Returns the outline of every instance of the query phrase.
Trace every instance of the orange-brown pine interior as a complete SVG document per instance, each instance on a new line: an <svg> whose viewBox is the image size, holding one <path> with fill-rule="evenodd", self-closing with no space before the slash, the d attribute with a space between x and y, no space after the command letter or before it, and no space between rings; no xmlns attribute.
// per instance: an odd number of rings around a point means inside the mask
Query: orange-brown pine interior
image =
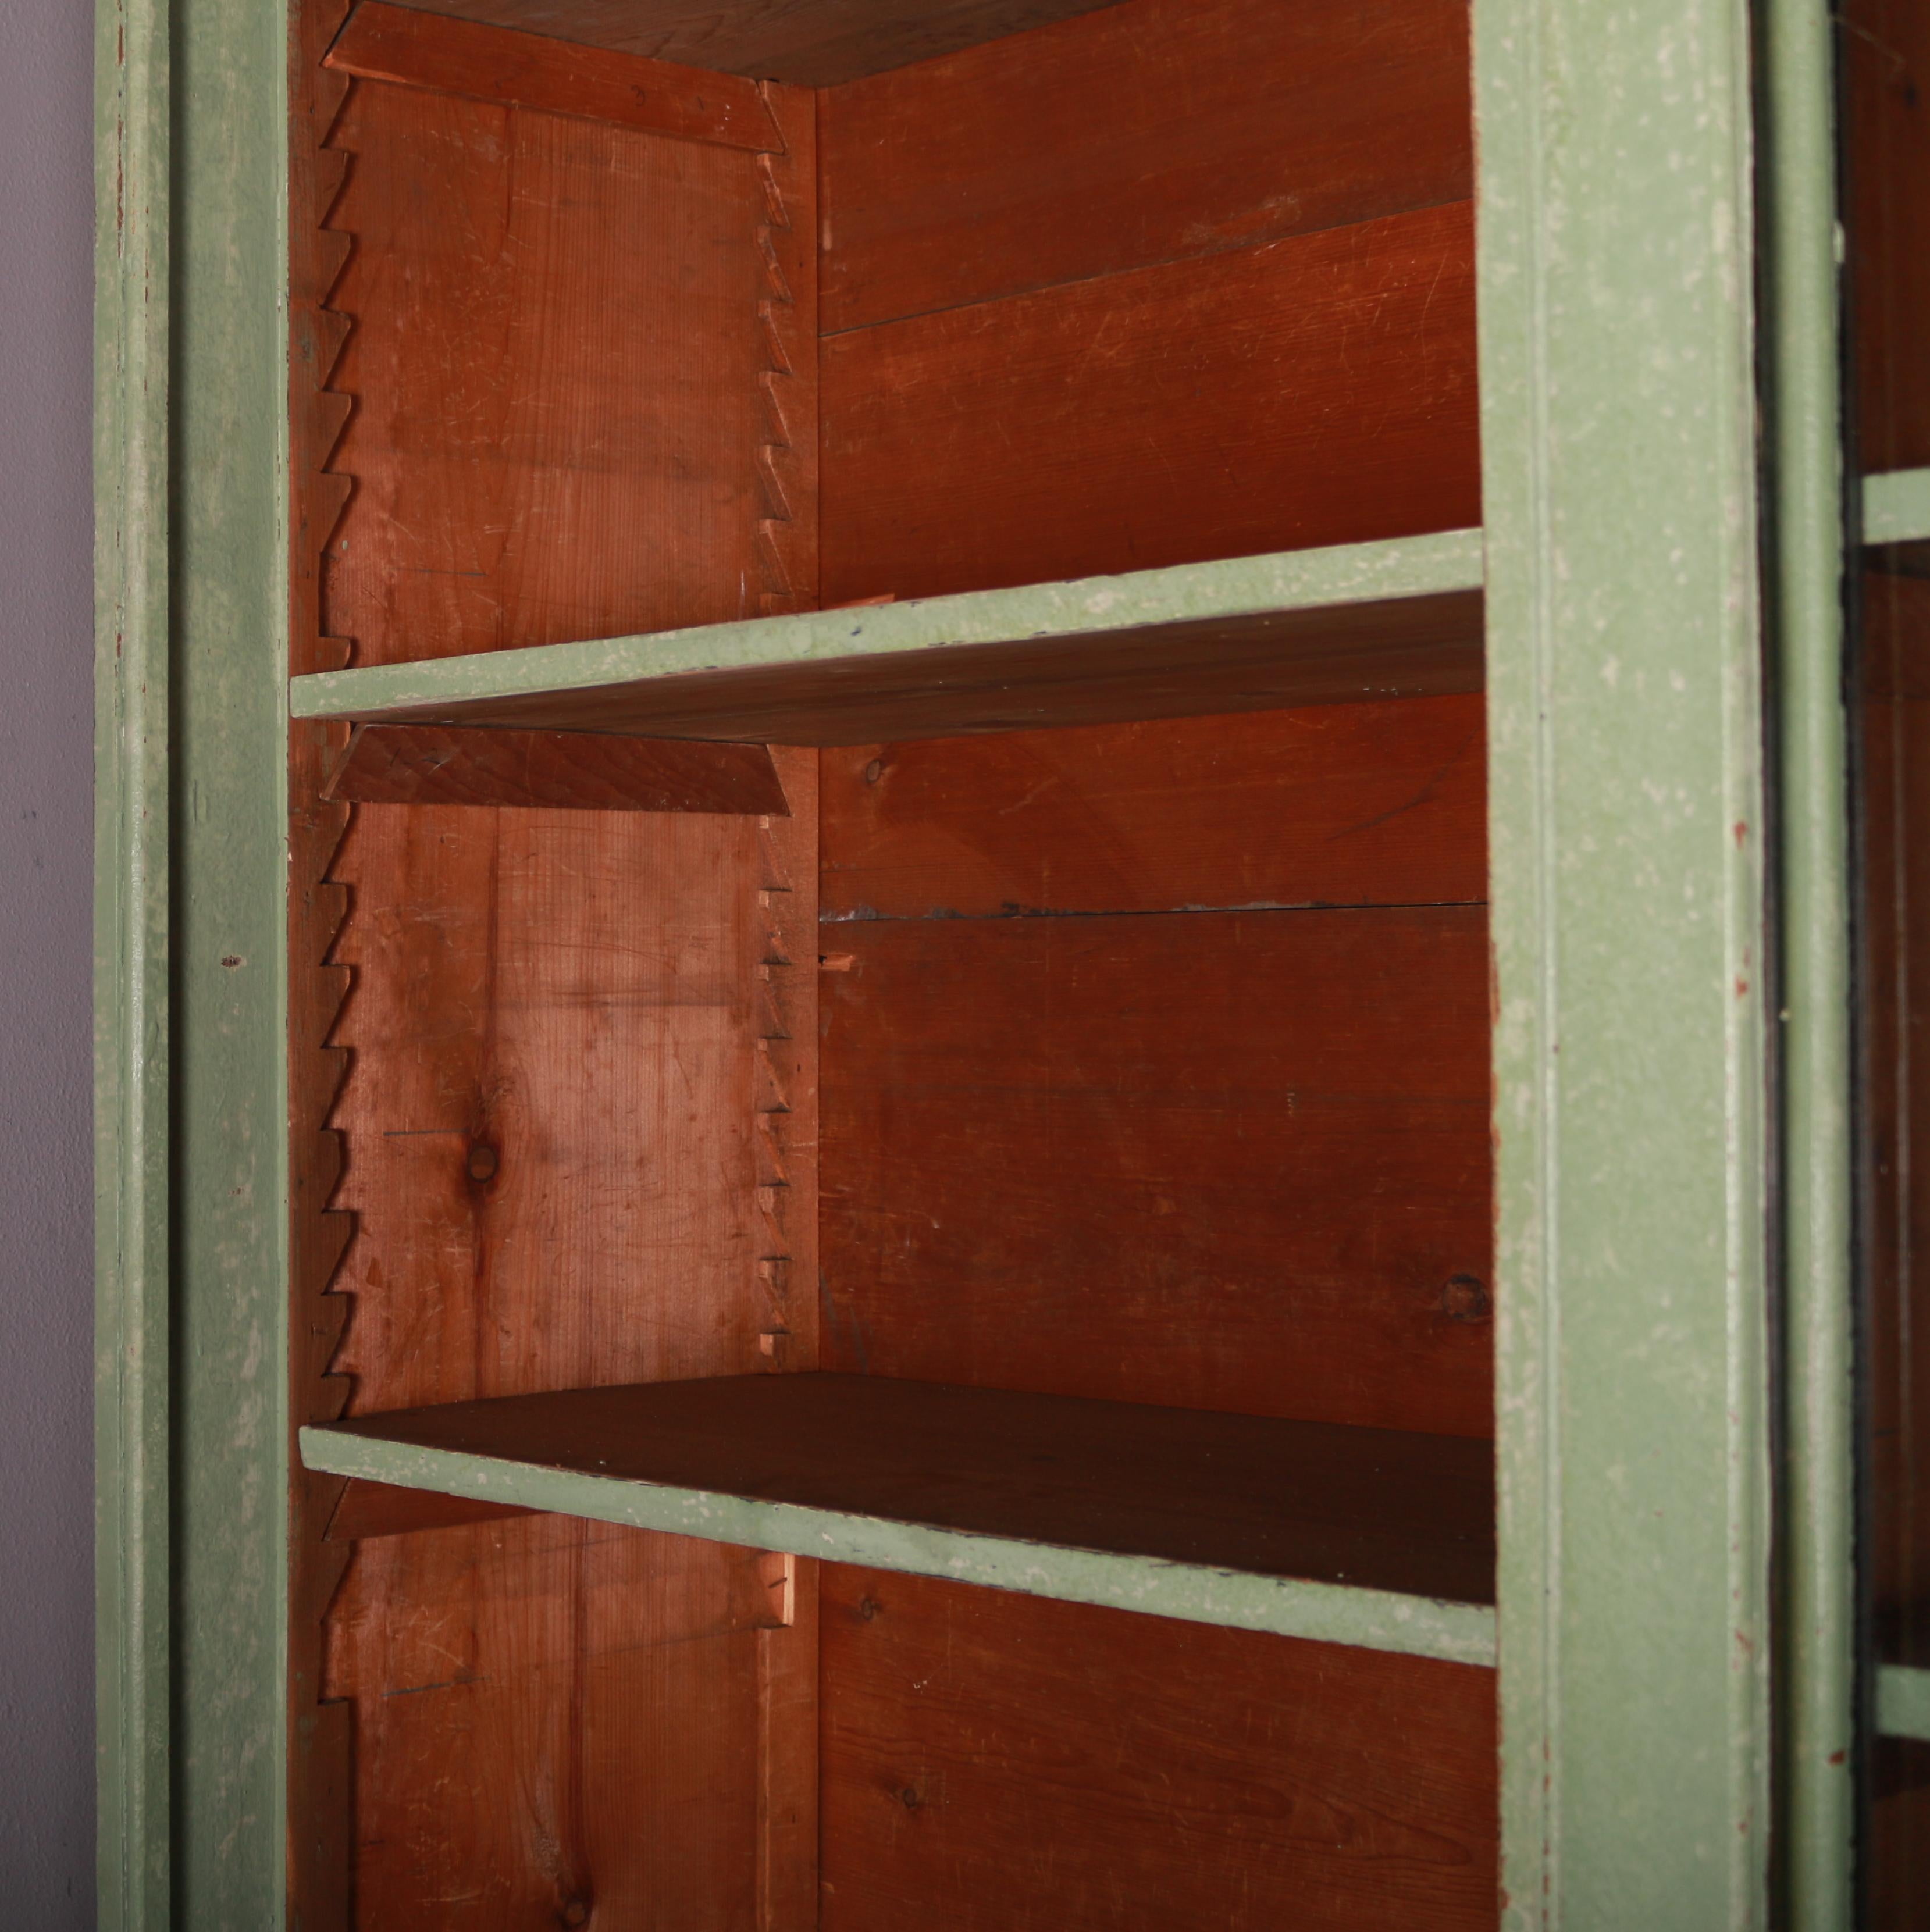
<svg viewBox="0 0 1930 1932"><path fill-rule="evenodd" d="M773 748L790 815L413 802L452 793L334 789L339 728L296 728L291 941L298 1420L571 1386L818 1367L1481 1438L1492 1430L1484 762L1481 698L1473 692L826 748ZM293 72L296 669L376 664L1466 526L1478 522L1466 20L1463 0L1172 0L942 9L956 51L869 72L869 0L846 0L762 68L749 7L718 15L713 72L685 29L617 6L302 2ZM304 1928L984 1928L1475 1927L1496 1912L1493 1680L1482 1670L800 1562L786 1622L754 1552L306 1475L294 1496L291 1870Z"/></svg>

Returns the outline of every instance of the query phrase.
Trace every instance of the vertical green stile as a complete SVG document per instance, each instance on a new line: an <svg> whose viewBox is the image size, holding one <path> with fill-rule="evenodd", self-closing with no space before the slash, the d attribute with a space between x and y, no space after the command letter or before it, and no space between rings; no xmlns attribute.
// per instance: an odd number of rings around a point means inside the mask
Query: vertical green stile
<svg viewBox="0 0 1930 1932"><path fill-rule="evenodd" d="M1703 1931L1760 1926L1768 1910L1769 1556L1763 739L1752 359L1750 20L1744 0L1475 0L1484 512L1487 540L1492 898L1496 978L1498 1372L1504 1859L1508 1927Z"/></svg>
<svg viewBox="0 0 1930 1932"><path fill-rule="evenodd" d="M1850 963L1843 584L1844 542L1832 26L1826 0L1764 0L1761 36L1766 396L1769 465L1770 597L1777 681L1781 866L1784 1387L1781 1577L1783 1583L1781 1889L1791 1932L1838 1932L1851 1922L1853 1728L1853 1207L1850 1100Z"/></svg>
<svg viewBox="0 0 1930 1932"><path fill-rule="evenodd" d="M284 692L286 681L284 68L283 11L250 0L101 0L97 16L97 748L98 1532L100 1924L118 1932L263 1932L283 1917L286 1540Z"/></svg>
<svg viewBox="0 0 1930 1932"><path fill-rule="evenodd" d="M166 12L149 0L102 0L96 15L96 830L95 830L96 1491L98 1921L104 1932L161 1932L170 1918L169 50Z"/></svg>
<svg viewBox="0 0 1930 1932"><path fill-rule="evenodd" d="M176 1913L198 1932L263 1932L284 1919L287 1568L286 933L287 436L286 8L257 0L176 0L175 74L186 112L177 124L174 174L182 196L175 256L174 752L177 759L174 984L182 1052L175 1065L176 1724Z"/></svg>

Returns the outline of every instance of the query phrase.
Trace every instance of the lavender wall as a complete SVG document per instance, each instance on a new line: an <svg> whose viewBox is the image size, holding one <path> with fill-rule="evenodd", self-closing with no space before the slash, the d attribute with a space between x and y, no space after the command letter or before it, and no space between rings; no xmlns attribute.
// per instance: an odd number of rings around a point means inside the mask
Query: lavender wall
<svg viewBox="0 0 1930 1932"><path fill-rule="evenodd" d="M90 373L92 183L91 0L0 0L0 1921L48 1932L91 1926L93 1917L90 1070L91 747Z"/></svg>

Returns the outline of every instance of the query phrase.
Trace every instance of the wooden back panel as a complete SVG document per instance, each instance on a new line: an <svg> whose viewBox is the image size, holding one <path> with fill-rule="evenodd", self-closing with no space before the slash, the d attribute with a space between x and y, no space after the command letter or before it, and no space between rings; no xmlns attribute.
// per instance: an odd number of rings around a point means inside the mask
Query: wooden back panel
<svg viewBox="0 0 1930 1932"><path fill-rule="evenodd" d="M1477 1436L1490 1434L1490 1168L1481 710L1472 696L840 749L822 753L822 1244L827 1367Z"/></svg>
<svg viewBox="0 0 1930 1932"><path fill-rule="evenodd" d="M1377 1932L1493 1928L1498 1912L1494 1674L1486 1670L1201 1626L901 1576L827 1565L823 1591L824 1932L896 1932L920 1924L959 1932Z"/></svg>
<svg viewBox="0 0 1930 1932"><path fill-rule="evenodd" d="M1127 0L1128 4L824 93L821 101L823 588L826 602L926 595L1468 526L1479 522L1466 8L1439 0L1284 8L1263 0Z"/></svg>
<svg viewBox="0 0 1930 1932"><path fill-rule="evenodd" d="M789 1273L814 1274L815 1196L787 1147L794 1120L809 1136L812 1018L815 760L782 764L796 818L362 805L329 877L353 908L334 956L354 985L333 1036L352 1068L333 1116L346 1166L332 1204L359 1229L333 1285L353 1310L332 1371L353 1378L350 1412L480 1394L809 1364L812 1306L789 1306ZM366 79L355 83L329 136L348 179L326 212L350 254L331 301L349 324L332 385L353 401L329 470L350 490L323 560L315 625L370 664L752 614L815 598L812 362L794 353L795 314L815 315L810 101L767 90L791 146L776 155ZM348 1804L350 1872L317 1926L589 1924L749 1928L813 1882L815 1779L791 1745L811 1728L816 1663L807 1589L795 1623L773 1628L768 1592L746 1552L539 1516L432 1526L364 1506L365 1530L328 1616L322 1708L353 1712L353 1763ZM782 938L803 908L806 945Z"/></svg>

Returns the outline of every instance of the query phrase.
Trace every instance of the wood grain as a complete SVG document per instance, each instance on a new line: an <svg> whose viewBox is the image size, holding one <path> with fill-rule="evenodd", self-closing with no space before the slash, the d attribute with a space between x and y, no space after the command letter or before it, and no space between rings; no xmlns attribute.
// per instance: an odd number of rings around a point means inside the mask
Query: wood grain
<svg viewBox="0 0 1930 1932"><path fill-rule="evenodd" d="M594 1380L756 1368L766 1301L758 1202L758 820L749 817L362 806L336 870L354 899L339 955L356 977L340 1034L355 1060L336 1118L349 1149L339 1202L356 1210L360 1231L343 1270L356 1306L338 1365L355 1375L356 1408ZM739 1555L653 1538L621 1548L583 1525L533 1518L362 1541L332 1622L330 1693L356 1702L358 1916L363 1924L512 1925L588 1898L619 1922L666 1898L674 1912L749 1916L761 1714L758 1635L724 1624ZM399 1677L363 1654L443 1656Z"/></svg>
<svg viewBox="0 0 1930 1932"><path fill-rule="evenodd" d="M1109 0L923 0L914 7L890 0L410 0L430 12L476 20L709 69L820 88L1106 6Z"/></svg>
<svg viewBox="0 0 1930 1932"><path fill-rule="evenodd" d="M359 726L325 790L330 799L374 803L788 815L790 808L766 747L650 740L602 734L420 726Z"/></svg>
<svg viewBox="0 0 1930 1932"><path fill-rule="evenodd" d="M768 206L756 156L575 119L362 82L345 109L337 140L355 158L338 218L356 242L336 299L355 319L338 379L356 398L340 459L356 478L354 496L329 548L323 611L330 630L354 638L358 662L374 663L626 633L758 614L758 526L767 508L758 452L765 435L767 268L756 241Z"/></svg>
<svg viewBox="0 0 1930 1932"><path fill-rule="evenodd" d="M354 1700L357 1717L356 1922L376 1932L392 1927L511 1928L593 1924L744 1927L751 1924L758 1730L755 1612L762 1592L753 1553L542 1516L363 1543L331 1630L330 1685Z"/></svg>
<svg viewBox="0 0 1930 1932"><path fill-rule="evenodd" d="M493 1521L533 1514L524 1507L452 1496L351 1478L347 1480L327 1526L326 1537L331 1543L353 1543L369 1538Z"/></svg>
<svg viewBox="0 0 1930 1932"><path fill-rule="evenodd" d="M596 120L646 133L764 153L781 147L781 138L755 84L721 76L701 79L685 68L392 4L383 0L363 0L327 52L326 66L353 76L513 106Z"/></svg>
<svg viewBox="0 0 1930 1932"><path fill-rule="evenodd" d="M1847 94L1844 117L1850 318L1858 465L1867 472L1930 465L1930 362L1922 351L1922 319L1930 303L1930 13L1913 0L1850 0L1843 10L1842 56Z"/></svg>
<svg viewBox="0 0 1930 1932"><path fill-rule="evenodd" d="M1919 1257L1930 1252L1930 1188L1915 1151L1930 1139L1930 1081L1923 1077L1921 1043L1930 1022L1930 582L1873 572L1865 577L1859 800L1864 873L1862 1012L1867 1068L1863 1124L1868 1185L1866 1453L1871 1487L1866 1574L1882 1660L1930 1666L1930 1348L1923 1340L1930 1314L1930 1276Z"/></svg>
<svg viewBox="0 0 1930 1932"><path fill-rule="evenodd" d="M1147 912L1189 908L1479 902L1486 897L1484 718L1481 699L1471 696L1312 707L1227 716L839 748L821 756L822 916L827 920L1036 912Z"/></svg>
<svg viewBox="0 0 1930 1932"><path fill-rule="evenodd" d="M896 1932L917 1924L973 1932L1272 1932L1277 1928L1493 1928L1497 1912L1495 1678L1485 1670L1177 1623L895 1575L827 1565L824 1598L824 1932Z"/></svg>
<svg viewBox="0 0 1930 1932"><path fill-rule="evenodd" d="M836 335L824 340L821 368L822 598L827 604L885 592L907 598L1468 526L1480 522L1471 209L1459 203Z"/></svg>
<svg viewBox="0 0 1930 1932"><path fill-rule="evenodd" d="M1274 0L1130 0L1071 21L826 92L821 100L824 328L830 333L1457 200L1473 191L1466 9L1461 0L1346 0L1340 5L1283 7Z"/></svg>
<svg viewBox="0 0 1930 1932"><path fill-rule="evenodd" d="M1493 1460L1487 1444L1442 1436L822 1372L599 1387L355 1415L336 1426L347 1435L608 1477L1069 1548L1143 1556L1222 1569L1483 1604L1493 1600Z"/></svg>
<svg viewBox="0 0 1930 1932"><path fill-rule="evenodd" d="M1487 980L1484 910L1460 908L850 922L825 928L846 969L824 976L821 1265L826 1365L890 1375L1478 1436L1492 1432Z"/></svg>

